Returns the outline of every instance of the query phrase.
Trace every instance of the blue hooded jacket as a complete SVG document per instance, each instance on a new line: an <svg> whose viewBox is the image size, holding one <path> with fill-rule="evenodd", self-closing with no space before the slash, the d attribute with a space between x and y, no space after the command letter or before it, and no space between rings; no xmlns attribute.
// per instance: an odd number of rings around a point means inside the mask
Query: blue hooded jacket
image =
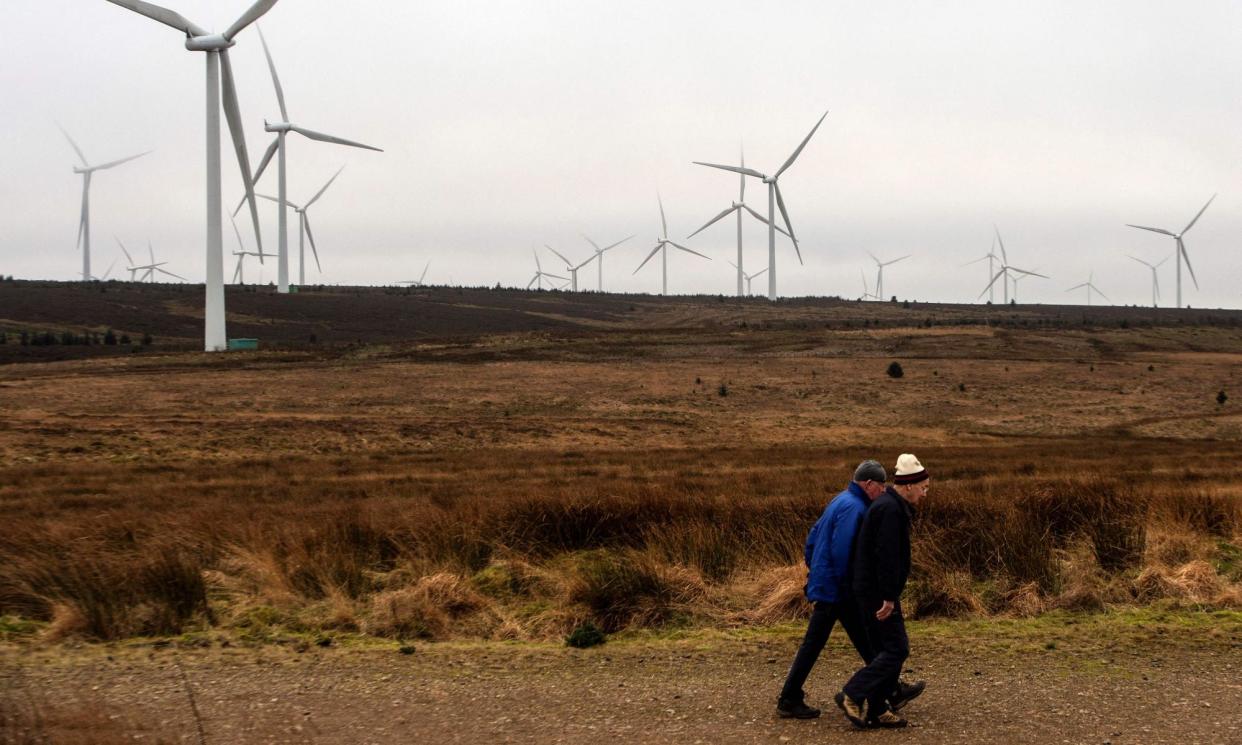
<svg viewBox="0 0 1242 745"><path fill-rule="evenodd" d="M854 538L869 506L869 498L858 484L851 482L847 489L832 499L808 535L804 549L804 556L809 571L805 594L811 602L835 602L849 594L849 566Z"/></svg>

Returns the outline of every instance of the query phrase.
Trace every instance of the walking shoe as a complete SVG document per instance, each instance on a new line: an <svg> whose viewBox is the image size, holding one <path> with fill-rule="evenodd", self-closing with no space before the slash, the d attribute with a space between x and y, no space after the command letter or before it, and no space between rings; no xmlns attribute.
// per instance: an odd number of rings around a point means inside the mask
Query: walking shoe
<svg viewBox="0 0 1242 745"><path fill-rule="evenodd" d="M877 717L871 718L866 722L868 726L874 728L902 728L907 726L907 720L898 716L891 711L886 711Z"/></svg>
<svg viewBox="0 0 1242 745"><path fill-rule="evenodd" d="M799 700L795 701L784 699L778 699L777 709L778 715L782 718L807 719L818 718L821 713L820 709L809 706L803 701Z"/></svg>
<svg viewBox="0 0 1242 745"><path fill-rule="evenodd" d="M868 725L865 713L866 705L866 701L856 701L843 692L837 693L834 699L845 715L854 725L860 728L867 728Z"/></svg>
<svg viewBox="0 0 1242 745"><path fill-rule="evenodd" d="M911 701L919 696L926 689L926 681L919 680L913 683L907 683L903 681L899 681L897 690L893 695L889 702L891 710L895 712L898 711Z"/></svg>

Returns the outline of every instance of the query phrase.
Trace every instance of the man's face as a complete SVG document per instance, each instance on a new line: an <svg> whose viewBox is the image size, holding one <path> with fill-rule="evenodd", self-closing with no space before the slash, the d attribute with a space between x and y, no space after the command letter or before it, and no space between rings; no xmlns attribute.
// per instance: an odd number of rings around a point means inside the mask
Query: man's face
<svg viewBox="0 0 1242 745"><path fill-rule="evenodd" d="M907 493L904 497L912 504L916 505L928 494L930 483L930 477L918 483L910 485L907 489Z"/></svg>
<svg viewBox="0 0 1242 745"><path fill-rule="evenodd" d="M861 485L869 500L875 500L884 490L884 483L871 480L863 481Z"/></svg>

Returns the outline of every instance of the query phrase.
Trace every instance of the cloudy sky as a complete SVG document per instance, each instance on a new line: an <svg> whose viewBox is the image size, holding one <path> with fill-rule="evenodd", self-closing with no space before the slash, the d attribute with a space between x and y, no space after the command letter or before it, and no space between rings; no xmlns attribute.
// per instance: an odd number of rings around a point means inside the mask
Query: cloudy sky
<svg viewBox="0 0 1242 745"><path fill-rule="evenodd" d="M583 232L602 243L637 236L606 256L605 289L658 293L659 263L632 274L659 234L658 192L663 198L672 237L712 257L669 256L670 292L733 292L736 239L731 220L681 241L738 196L736 178L690 161L735 162L743 145L748 166L771 171L780 165L826 109L825 123L781 183L806 263L800 267L788 242L777 243L780 294L859 295L862 269L875 279L869 251L882 258L913 255L885 272L886 294L923 300L973 301L986 282L984 265L959 266L987 252L997 224L1014 265L1051 275L1022 282L1021 301L1083 302L1065 289L1094 273L1096 285L1118 304L1150 302L1150 273L1125 254L1156 262L1172 253L1172 239L1124 227L1129 222L1181 230L1213 193L1220 194L1186 239L1200 288L1186 283L1185 302L1198 307L1242 307L1242 4L1235 2L1013 2L647 2L461 0L453 3L283 0L261 22L277 63L294 123L385 148L375 153L289 138L290 199L306 200L342 165L343 174L311 211L324 272L308 271L308 282L376 284L417 277L430 259L429 282L526 286L538 248L547 270L560 266L544 243L579 261L590 256ZM135 247L150 241L170 269L200 282L204 274L204 62L175 31L102 0L6 0L5 44L0 46L0 149L0 273L26 278L75 279L82 263L75 247L81 184L72 150L55 127L60 122L96 163L154 148L153 154L96 176L92 188L93 265L99 274L119 255L113 235ZM251 156L256 162L269 140L262 121L280 117L256 32L249 28L232 51ZM251 0L168 0L168 5L205 28L224 29ZM766 267L766 229L756 221L745 229L747 269ZM241 188L235 159L224 145L225 202L235 203ZM275 210L263 206L265 247L276 247ZM1174 301L1173 261L1161 268L1163 298ZM746 196L760 213L767 210L763 188L752 182ZM276 189L274 168L259 191ZM226 222L226 251L237 245Z"/></svg>

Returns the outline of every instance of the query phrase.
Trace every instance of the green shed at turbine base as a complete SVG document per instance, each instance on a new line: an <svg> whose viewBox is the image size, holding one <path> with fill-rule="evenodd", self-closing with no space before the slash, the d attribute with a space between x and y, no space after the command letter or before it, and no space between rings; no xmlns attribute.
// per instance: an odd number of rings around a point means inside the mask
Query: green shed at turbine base
<svg viewBox="0 0 1242 745"><path fill-rule="evenodd" d="M259 340L255 338L235 338L227 340L227 348L229 351L252 350L257 350L259 346Z"/></svg>

